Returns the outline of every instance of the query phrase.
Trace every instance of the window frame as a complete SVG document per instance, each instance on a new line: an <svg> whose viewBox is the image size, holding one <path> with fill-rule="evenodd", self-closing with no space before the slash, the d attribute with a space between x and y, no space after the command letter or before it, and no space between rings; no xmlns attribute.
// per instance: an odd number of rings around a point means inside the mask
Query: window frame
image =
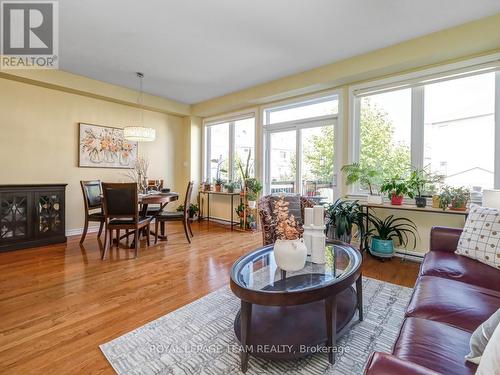
<svg viewBox="0 0 500 375"><path fill-rule="evenodd" d="M494 189L500 189L500 53L467 60L434 68L425 69L417 72L409 73L349 86L349 116L348 143L350 151L348 155L348 164L359 162L360 152L360 114L361 98L366 96L409 88L411 89L411 137L410 142L411 164L414 168L424 168L424 145L425 85L493 72L495 73L495 136ZM348 187L348 195L365 196L369 193L360 187L358 183Z"/></svg>
<svg viewBox="0 0 500 375"><path fill-rule="evenodd" d="M271 166L271 134L286 131L296 131L296 165L295 186L302 188L301 180L302 176L302 129L333 125L334 129L334 143L332 146L334 149L334 177L332 182L334 196L340 196L341 176L340 171L343 152L343 131L342 120L343 98L343 89L336 89L270 104L261 107L260 116L262 120L263 168L263 186L264 194L270 194L271 190L271 182L270 178ZM268 113L281 110L301 107L334 99L338 101L338 110L337 114L319 116L270 124L267 124L269 118ZM295 193L302 195L305 192L299 191Z"/></svg>
<svg viewBox="0 0 500 375"><path fill-rule="evenodd" d="M203 120L202 145L202 153L203 159L202 163L203 167L203 181L209 180L211 183L215 176L211 176L211 161L210 157L211 147L211 136L210 127L227 123L229 124L229 144L228 157L231 162L228 165L228 175L229 181L234 181L236 169L234 162L235 149L236 145L235 138L235 122L247 119L254 119L254 142L253 147L256 151L257 141L257 110L255 109L245 111L235 112L227 115L210 117ZM253 157L255 161L258 159L255 150Z"/></svg>

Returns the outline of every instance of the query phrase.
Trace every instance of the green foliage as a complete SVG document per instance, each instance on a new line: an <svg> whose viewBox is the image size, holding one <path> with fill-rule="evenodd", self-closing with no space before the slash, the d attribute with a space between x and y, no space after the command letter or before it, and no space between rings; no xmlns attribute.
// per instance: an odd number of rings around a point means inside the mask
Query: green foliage
<svg viewBox="0 0 500 375"><path fill-rule="evenodd" d="M191 203L188 210L188 214L190 218L193 218L198 211L199 213L199 209L197 204L195 204ZM179 212L183 212L184 210L184 205L182 204L178 206L177 211Z"/></svg>
<svg viewBox="0 0 500 375"><path fill-rule="evenodd" d="M250 161L251 159L251 151L249 150L245 165L244 167L241 161L242 160L237 160L238 169L239 169L241 176L241 180L244 182L248 179L250 178L250 170L252 166Z"/></svg>
<svg viewBox="0 0 500 375"><path fill-rule="evenodd" d="M217 185L224 185L225 181L222 178L218 177L220 178L215 178L214 182L216 186Z"/></svg>
<svg viewBox="0 0 500 375"><path fill-rule="evenodd" d="M375 236L382 240L391 240L398 239L400 245L404 247L408 244L409 240L413 237L413 248L416 248L416 239L418 234L418 230L414 222L407 218L394 218L393 214L384 219L381 219L369 213L369 222L373 227L369 229L366 235L369 236Z"/></svg>
<svg viewBox="0 0 500 375"><path fill-rule="evenodd" d="M222 155L220 155L218 159L211 159L211 163L215 163L216 165L216 173L215 180L222 180L222 176L221 175L222 173L226 173L226 175L228 171L227 166L227 160L223 159ZM226 167L223 166L226 165Z"/></svg>
<svg viewBox="0 0 500 375"><path fill-rule="evenodd" d="M372 187L384 179L388 179L395 175L403 175L407 174L411 164L411 159L409 147L402 144L393 144L394 126L388 115L366 99L364 100L360 115L360 145L361 151L359 164L365 171L377 171L378 177L374 182ZM304 151L304 159L311 167L311 171L320 181L332 181L333 177L334 147L334 131L332 126L321 128L321 135L314 135L310 143Z"/></svg>
<svg viewBox="0 0 500 375"><path fill-rule="evenodd" d="M468 188L462 187L456 187L444 186L439 196L440 202L440 207L444 210L451 205L451 208L458 209L465 207L470 199L470 192Z"/></svg>
<svg viewBox="0 0 500 375"><path fill-rule="evenodd" d="M224 185L224 187L229 191L227 192L233 193L236 188L237 190L240 186L240 183L238 182L229 182Z"/></svg>
<svg viewBox="0 0 500 375"><path fill-rule="evenodd" d="M354 184L358 182L363 188L367 188L372 196L373 194L373 186L380 183L380 178L379 174L377 170L366 167L362 167L359 163L355 163L348 165L344 165L341 170L346 173L346 181L348 185Z"/></svg>
<svg viewBox="0 0 500 375"><path fill-rule="evenodd" d="M411 173L408 182L409 187L417 197L420 197L426 193L429 194L436 190L436 184L442 182L443 176L436 175L426 171L425 169L414 169Z"/></svg>
<svg viewBox="0 0 500 375"><path fill-rule="evenodd" d="M314 176L314 179L322 182L329 182L333 181L334 173L334 126L326 126L321 128L321 134L317 135L317 134L311 136L311 141L304 145L304 152L303 150L304 160L310 168L311 175Z"/></svg>
<svg viewBox="0 0 500 375"><path fill-rule="evenodd" d="M259 193L262 189L262 185L257 179L253 178L248 178L245 183L247 189L248 197L249 200L253 201L257 199Z"/></svg>
<svg viewBox="0 0 500 375"><path fill-rule="evenodd" d="M387 192L390 199L394 193L397 196L407 196L413 199L414 195L410 187L409 182L403 179L398 176L394 176L389 179L384 181L380 188L380 192Z"/></svg>
<svg viewBox="0 0 500 375"><path fill-rule="evenodd" d="M326 207L326 224L335 228L335 234L336 238L341 239L346 237L351 237L353 223L357 226L360 233L360 241L364 240L364 226L363 222L365 215L358 201L351 201L343 200L339 198L334 203L330 204Z"/></svg>

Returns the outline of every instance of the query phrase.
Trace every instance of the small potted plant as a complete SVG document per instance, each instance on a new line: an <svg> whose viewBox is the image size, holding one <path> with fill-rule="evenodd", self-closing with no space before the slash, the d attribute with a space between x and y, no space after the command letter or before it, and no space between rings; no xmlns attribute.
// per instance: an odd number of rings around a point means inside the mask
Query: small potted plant
<svg viewBox="0 0 500 375"><path fill-rule="evenodd" d="M305 264L307 256L307 249L303 241L300 236L296 221L293 215L289 214L289 203L285 199L283 194L274 204L274 214L276 218L276 227L275 231L277 239L274 245L274 254L276 263L279 268L285 271L297 271L302 269Z"/></svg>
<svg viewBox="0 0 500 375"><path fill-rule="evenodd" d="M224 184L224 180L219 177L217 178L216 178L214 182L215 190L216 192L220 192L222 191L222 187Z"/></svg>
<svg viewBox="0 0 500 375"><path fill-rule="evenodd" d="M199 211L198 205L196 204L191 203L188 210L188 217L192 220ZM177 211L179 212L183 212L184 210L184 205L182 204L178 206Z"/></svg>
<svg viewBox="0 0 500 375"><path fill-rule="evenodd" d="M203 191L211 191L211 183L207 180L203 182Z"/></svg>
<svg viewBox="0 0 500 375"><path fill-rule="evenodd" d="M426 185L429 183L429 179L427 177L426 172L422 169L416 169L411 172L408 182L409 187L415 195L415 202L416 206L422 208L426 207L427 199L422 194Z"/></svg>
<svg viewBox="0 0 500 375"><path fill-rule="evenodd" d="M381 186L380 191L387 192L392 205L402 205L403 200L405 195L411 198L414 197L413 193L409 186L408 182L397 176L385 181Z"/></svg>
<svg viewBox="0 0 500 375"><path fill-rule="evenodd" d="M347 201L339 198L333 203L328 205L325 210L326 226L327 235L329 239L336 239L350 244L352 237L352 228L354 223L358 228L360 241L364 240L364 224L363 220L365 216L359 203L359 201Z"/></svg>
<svg viewBox="0 0 500 375"><path fill-rule="evenodd" d="M439 196L440 206L444 211L447 207L451 210L461 211L465 211L468 203L470 199L470 192L468 188L462 187L456 187L444 186Z"/></svg>
<svg viewBox="0 0 500 375"><path fill-rule="evenodd" d="M418 233L417 227L411 219L403 218L395 218L393 214L384 219L381 219L373 215L369 214L369 221L372 227L368 231L366 235L371 237L371 241L370 252L372 255L384 258L391 258L394 254L394 239L398 239L399 245L406 247L411 237L413 240L413 248L416 248L416 240Z"/></svg>
<svg viewBox="0 0 500 375"><path fill-rule="evenodd" d="M367 197L367 203L374 204L383 204L383 199L381 195L374 192L374 187L380 183L380 176L377 170L365 167L361 167L359 163L352 163L354 164L344 165L341 170L346 174L346 182L349 186L358 182L362 188L368 189L369 193Z"/></svg>
<svg viewBox="0 0 500 375"><path fill-rule="evenodd" d="M257 179L253 178L247 178L245 181L245 185L247 193L248 203L249 208L254 209L256 208L256 206L258 195L262 189L262 185L261 184Z"/></svg>
<svg viewBox="0 0 500 375"><path fill-rule="evenodd" d="M238 188L239 184L236 182L229 182L225 184L224 187L228 193L234 193L237 188Z"/></svg>

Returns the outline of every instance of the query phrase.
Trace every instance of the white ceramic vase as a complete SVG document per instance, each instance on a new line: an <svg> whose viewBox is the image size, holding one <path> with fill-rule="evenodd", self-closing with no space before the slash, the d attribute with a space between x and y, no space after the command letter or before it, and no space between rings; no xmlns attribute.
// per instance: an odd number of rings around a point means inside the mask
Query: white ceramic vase
<svg viewBox="0 0 500 375"><path fill-rule="evenodd" d="M307 249L302 239L298 239L296 240L276 240L274 247L274 254L276 263L279 268L285 271L296 271L300 270L304 268L307 256Z"/></svg>

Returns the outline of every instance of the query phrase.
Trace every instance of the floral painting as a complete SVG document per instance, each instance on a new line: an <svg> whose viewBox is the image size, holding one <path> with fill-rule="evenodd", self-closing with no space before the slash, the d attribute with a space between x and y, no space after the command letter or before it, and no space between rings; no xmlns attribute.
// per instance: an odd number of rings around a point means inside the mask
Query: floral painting
<svg viewBox="0 0 500 375"><path fill-rule="evenodd" d="M133 168L137 158L137 142L128 141L124 139L123 133L123 129L117 128L99 126L90 124L79 123L79 167L86 167L121 168Z"/></svg>

